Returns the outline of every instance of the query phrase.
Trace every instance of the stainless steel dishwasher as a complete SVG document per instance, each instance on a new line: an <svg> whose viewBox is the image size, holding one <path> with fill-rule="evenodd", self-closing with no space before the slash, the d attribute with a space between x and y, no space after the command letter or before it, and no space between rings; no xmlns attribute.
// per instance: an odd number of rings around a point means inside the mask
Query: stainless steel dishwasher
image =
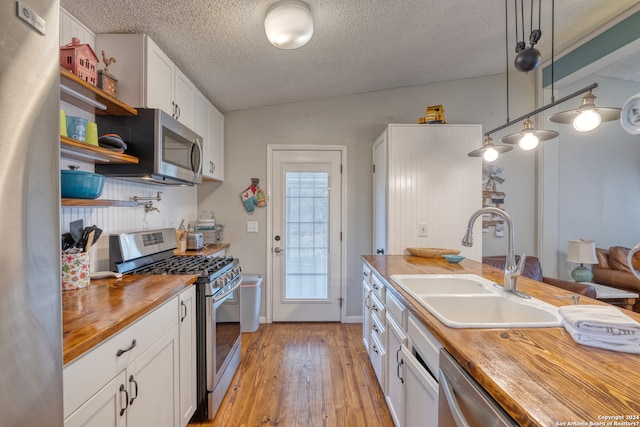
<svg viewBox="0 0 640 427"><path fill-rule="evenodd" d="M464 370L446 350L442 349L440 353L438 421L438 427L486 427L519 426L472 377Z"/></svg>

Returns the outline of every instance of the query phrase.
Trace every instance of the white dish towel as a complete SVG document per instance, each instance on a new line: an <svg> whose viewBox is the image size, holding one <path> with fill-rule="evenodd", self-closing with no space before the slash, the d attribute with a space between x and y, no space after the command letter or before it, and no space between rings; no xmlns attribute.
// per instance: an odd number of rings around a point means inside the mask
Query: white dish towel
<svg viewBox="0 0 640 427"><path fill-rule="evenodd" d="M587 305L560 306L559 312L563 318L563 325L575 341L580 344L595 347L611 350L640 354L640 324L613 306Z"/></svg>

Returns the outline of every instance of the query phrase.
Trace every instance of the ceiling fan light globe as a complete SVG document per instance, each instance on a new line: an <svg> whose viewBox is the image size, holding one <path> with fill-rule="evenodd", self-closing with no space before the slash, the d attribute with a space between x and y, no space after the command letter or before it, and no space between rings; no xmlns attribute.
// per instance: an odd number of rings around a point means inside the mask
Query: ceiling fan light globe
<svg viewBox="0 0 640 427"><path fill-rule="evenodd" d="M490 147L485 150L485 151L483 155L483 159L488 162L492 162L496 160L499 156L499 155L498 151L494 148Z"/></svg>
<svg viewBox="0 0 640 427"><path fill-rule="evenodd" d="M592 109L588 109L581 112L574 118L573 122L573 126L576 131L581 132L588 132L595 129L600 125L602 120L600 114L596 110Z"/></svg>
<svg viewBox="0 0 640 427"><path fill-rule="evenodd" d="M530 151L534 149L538 146L539 142L539 138L534 134L530 132L526 132L524 136L519 140L518 144L521 149L525 151Z"/></svg>

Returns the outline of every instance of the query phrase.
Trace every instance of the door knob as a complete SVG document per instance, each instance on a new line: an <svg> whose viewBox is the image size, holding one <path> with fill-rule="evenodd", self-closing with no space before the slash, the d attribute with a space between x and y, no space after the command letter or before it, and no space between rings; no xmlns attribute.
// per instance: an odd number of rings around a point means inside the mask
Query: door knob
<svg viewBox="0 0 640 427"><path fill-rule="evenodd" d="M284 248L276 247L272 250L277 254L278 254L285 251L285 249Z"/></svg>

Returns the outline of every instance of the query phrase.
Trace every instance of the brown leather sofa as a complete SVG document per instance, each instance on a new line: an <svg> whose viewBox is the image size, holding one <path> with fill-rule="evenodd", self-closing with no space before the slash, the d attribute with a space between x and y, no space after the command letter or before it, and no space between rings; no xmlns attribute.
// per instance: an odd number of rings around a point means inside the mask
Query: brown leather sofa
<svg viewBox="0 0 640 427"><path fill-rule="evenodd" d="M596 248L596 255L598 262L593 268L593 282L604 285L637 293L640 293L640 279L636 278L630 271L625 259L628 249L619 247L613 247L609 249ZM640 300L634 307L634 311L640 311ZM613 251L610 255L610 250Z"/></svg>
<svg viewBox="0 0 640 427"><path fill-rule="evenodd" d="M597 293L593 286L581 283L551 278L543 276L539 259L537 257L527 256L525 260L525 265L521 276L526 277L557 287L567 290L574 293L592 298L596 298ZM504 269L506 262L506 256L486 256L482 258L482 263L502 269ZM516 261L519 261L520 257L516 255Z"/></svg>

